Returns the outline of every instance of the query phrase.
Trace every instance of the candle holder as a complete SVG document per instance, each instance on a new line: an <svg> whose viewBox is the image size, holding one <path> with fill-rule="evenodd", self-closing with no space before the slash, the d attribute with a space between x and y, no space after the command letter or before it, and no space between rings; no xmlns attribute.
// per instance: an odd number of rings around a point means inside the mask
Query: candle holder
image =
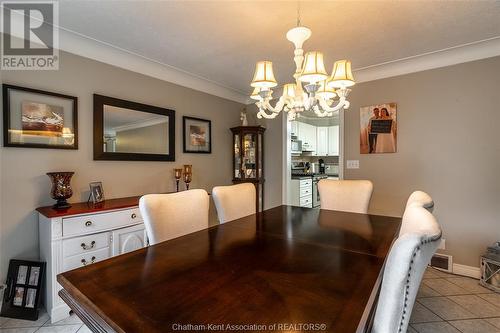
<svg viewBox="0 0 500 333"><path fill-rule="evenodd" d="M192 180L192 165L184 165L183 169L184 181L186 186L186 190L189 190L189 184Z"/></svg>
<svg viewBox="0 0 500 333"><path fill-rule="evenodd" d="M176 182L176 192L179 192L179 182L182 176L182 171L184 171L180 168L175 168L174 171L174 175Z"/></svg>

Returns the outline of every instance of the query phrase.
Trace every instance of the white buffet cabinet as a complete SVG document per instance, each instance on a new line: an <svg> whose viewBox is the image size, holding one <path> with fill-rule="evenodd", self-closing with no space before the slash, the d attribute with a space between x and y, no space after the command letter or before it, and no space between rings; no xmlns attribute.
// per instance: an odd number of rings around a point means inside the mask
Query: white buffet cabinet
<svg viewBox="0 0 500 333"><path fill-rule="evenodd" d="M69 316L70 309L60 297L58 293L62 288L56 280L56 276L63 272L81 267L147 246L147 238L142 218L137 206L125 207L127 208L110 209L72 214L69 209L69 215L54 216L47 207L38 209L39 217L40 260L45 261L47 266L45 285L44 305L53 323Z"/></svg>

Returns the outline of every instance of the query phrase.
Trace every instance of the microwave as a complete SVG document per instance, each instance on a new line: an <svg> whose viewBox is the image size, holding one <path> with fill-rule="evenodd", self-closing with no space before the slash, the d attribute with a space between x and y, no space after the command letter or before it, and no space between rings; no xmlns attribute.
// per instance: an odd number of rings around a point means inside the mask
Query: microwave
<svg viewBox="0 0 500 333"><path fill-rule="evenodd" d="M292 139L291 142L291 153L294 154L301 154L302 152L302 142L303 141L299 140Z"/></svg>

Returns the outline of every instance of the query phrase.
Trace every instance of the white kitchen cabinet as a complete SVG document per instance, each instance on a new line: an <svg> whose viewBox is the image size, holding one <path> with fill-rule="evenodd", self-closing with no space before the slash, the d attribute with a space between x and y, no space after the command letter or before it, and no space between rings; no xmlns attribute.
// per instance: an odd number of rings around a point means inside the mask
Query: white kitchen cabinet
<svg viewBox="0 0 500 333"><path fill-rule="evenodd" d="M112 255L114 256L127 253L142 248L146 246L146 232L143 224L134 226L115 230L112 233L112 240L113 248Z"/></svg>
<svg viewBox="0 0 500 333"><path fill-rule="evenodd" d="M320 156L327 156L328 154L329 142L328 136L329 132L329 128L327 127L317 127L316 129L317 135L317 139L315 155Z"/></svg>
<svg viewBox="0 0 500 333"><path fill-rule="evenodd" d="M316 150L316 142L317 140L316 127L312 125L300 122L298 122L298 128L299 136L298 134L299 140L303 141L302 142L302 145L303 151L311 151L315 152Z"/></svg>
<svg viewBox="0 0 500 333"><path fill-rule="evenodd" d="M339 127L337 124L336 126L332 126L328 127L328 138L327 143L328 141L327 155L330 156L338 156L339 154Z"/></svg>
<svg viewBox="0 0 500 333"><path fill-rule="evenodd" d="M292 201L290 205L302 207L312 208L312 201L313 197L312 192L312 178L307 178L303 179L291 179L291 197Z"/></svg>
<svg viewBox="0 0 500 333"><path fill-rule="evenodd" d="M291 123L291 135L293 136L297 136L297 137L299 136L299 132L298 123L297 121L293 121L289 122Z"/></svg>

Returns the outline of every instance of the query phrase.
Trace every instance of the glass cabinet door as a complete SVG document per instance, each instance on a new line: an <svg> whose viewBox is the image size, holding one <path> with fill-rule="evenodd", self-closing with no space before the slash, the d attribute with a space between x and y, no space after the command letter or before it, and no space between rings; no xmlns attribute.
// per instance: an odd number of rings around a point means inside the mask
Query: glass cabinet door
<svg viewBox="0 0 500 333"><path fill-rule="evenodd" d="M241 172L242 168L242 164L241 151L240 142L241 142L239 133L233 136L234 140L234 177L235 179L242 178Z"/></svg>
<svg viewBox="0 0 500 333"><path fill-rule="evenodd" d="M257 176L258 178L262 177L263 161L263 146L262 133L259 133L258 136L257 144L258 146L258 172Z"/></svg>
<svg viewBox="0 0 500 333"><path fill-rule="evenodd" d="M256 153L256 133L244 133L243 138L243 147L244 151L243 156L243 162L242 169L243 173L242 178L257 178L256 169L257 165L256 158L257 158Z"/></svg>

